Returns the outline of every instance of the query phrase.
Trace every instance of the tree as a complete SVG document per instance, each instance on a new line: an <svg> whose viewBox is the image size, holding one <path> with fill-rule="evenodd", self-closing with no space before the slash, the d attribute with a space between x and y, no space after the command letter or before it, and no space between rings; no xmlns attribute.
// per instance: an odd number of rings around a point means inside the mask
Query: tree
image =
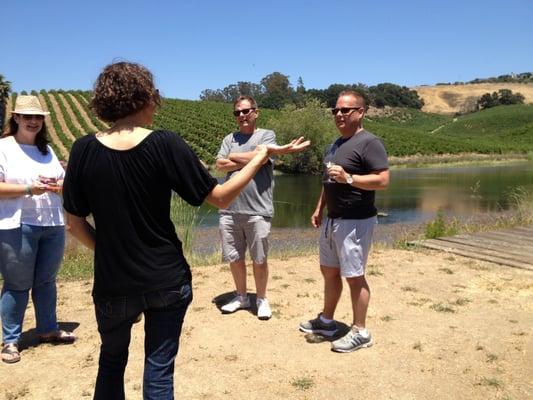
<svg viewBox="0 0 533 400"><path fill-rule="evenodd" d="M9 97L9 95L11 91L11 82L6 80L4 76L0 73L0 131L4 125L6 106L7 101Z"/></svg>
<svg viewBox="0 0 533 400"><path fill-rule="evenodd" d="M201 92L200 97L201 101L208 101L225 102L226 100L224 96L224 95L220 89L212 90L214 89L206 89Z"/></svg>
<svg viewBox="0 0 533 400"><path fill-rule="evenodd" d="M520 93L514 93L508 89L501 89L497 92L483 94L478 100L477 103L479 109L485 109L501 105L522 104L524 103L524 96Z"/></svg>
<svg viewBox="0 0 533 400"><path fill-rule="evenodd" d="M235 84L231 84L221 89L211 90L213 89L206 89L201 92L200 99L204 101L213 101L233 103L240 95L251 96L258 99L262 94L262 89L261 85L250 82L239 81Z"/></svg>
<svg viewBox="0 0 533 400"><path fill-rule="evenodd" d="M507 89L500 89L498 93L499 102L501 105L522 104L524 103L524 96L520 93L513 93L511 90Z"/></svg>
<svg viewBox="0 0 533 400"><path fill-rule="evenodd" d="M420 109L424 104L423 100L419 97L417 92L406 87L390 83L383 83L369 88L371 101L371 105L382 109L384 106L399 107L406 107Z"/></svg>
<svg viewBox="0 0 533 400"><path fill-rule="evenodd" d="M331 108L335 107L336 102L339 95L342 91L347 90L351 90L356 92L363 96L368 106L370 103L368 88L367 86L361 83L355 84L342 84L334 83L336 84L331 84L328 88L320 90L321 89L311 89L307 91L309 95L317 99Z"/></svg>
<svg viewBox="0 0 533 400"><path fill-rule="evenodd" d="M263 94L260 100L261 106L265 108L280 109L287 104L293 103L294 99L294 91L289 81L289 77L278 72L274 72L261 79L261 85L263 89Z"/></svg>
<svg viewBox="0 0 533 400"><path fill-rule="evenodd" d="M323 103L314 98L308 98L304 108L298 108L294 105L288 105L283 108L278 115L269 119L265 125L275 131L279 143L285 143L299 136L305 136L305 138L311 140L311 146L306 150L300 153L278 156L276 162L276 167L285 172L298 173L310 173L317 174L321 172L323 167L322 162L322 158L327 144L331 143L339 136L330 113L325 107Z"/></svg>

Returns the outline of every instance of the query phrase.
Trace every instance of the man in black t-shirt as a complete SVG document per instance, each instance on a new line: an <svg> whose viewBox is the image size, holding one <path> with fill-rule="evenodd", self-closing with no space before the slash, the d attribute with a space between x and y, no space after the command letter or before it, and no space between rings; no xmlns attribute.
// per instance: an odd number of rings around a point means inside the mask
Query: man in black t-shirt
<svg viewBox="0 0 533 400"><path fill-rule="evenodd" d="M311 218L312 226L321 227L320 238L320 257L321 271L324 278L324 308L317 318L300 324L300 331L334 337L338 330L333 316L342 291L342 278L345 277L350 289L353 312L353 326L346 335L332 342L332 351L349 352L372 345L372 338L365 324L370 295L370 291L364 275L366 262L372 239L373 229L377 221L377 211L374 204L375 190L387 189L389 182L389 171L386 151L381 140L363 128L362 123L365 112L365 101L361 95L352 91L342 91L339 96L335 107L332 111L337 128L341 135L328 149L324 158L324 172L323 187L316 209ZM322 213L327 206L327 217L322 224Z"/></svg>

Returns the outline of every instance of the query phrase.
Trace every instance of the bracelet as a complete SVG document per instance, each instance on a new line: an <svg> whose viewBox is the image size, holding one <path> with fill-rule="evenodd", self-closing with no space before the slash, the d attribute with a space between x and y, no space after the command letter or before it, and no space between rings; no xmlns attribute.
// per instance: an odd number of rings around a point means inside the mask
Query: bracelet
<svg viewBox="0 0 533 400"><path fill-rule="evenodd" d="M25 188L25 193L28 195L32 196L31 185L26 185Z"/></svg>

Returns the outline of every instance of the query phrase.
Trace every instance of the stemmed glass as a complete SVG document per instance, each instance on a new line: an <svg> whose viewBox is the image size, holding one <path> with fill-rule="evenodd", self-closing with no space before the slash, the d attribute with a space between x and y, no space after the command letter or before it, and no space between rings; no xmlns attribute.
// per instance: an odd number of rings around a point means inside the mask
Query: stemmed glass
<svg viewBox="0 0 533 400"><path fill-rule="evenodd" d="M329 161L326 164L326 168L328 169L335 165L333 162ZM334 182L335 182L329 175L328 173L328 177L326 181L331 183Z"/></svg>

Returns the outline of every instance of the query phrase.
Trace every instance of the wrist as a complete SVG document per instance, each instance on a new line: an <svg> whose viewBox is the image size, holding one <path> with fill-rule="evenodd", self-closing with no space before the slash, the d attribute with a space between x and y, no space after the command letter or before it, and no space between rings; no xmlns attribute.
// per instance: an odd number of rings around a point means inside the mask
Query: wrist
<svg viewBox="0 0 533 400"><path fill-rule="evenodd" d="M32 190L32 186L30 185L25 185L25 194L30 195L28 196L32 196L33 195Z"/></svg>
<svg viewBox="0 0 533 400"><path fill-rule="evenodd" d="M354 181L353 175L351 174L346 174L345 179L347 184L351 186L353 185Z"/></svg>

